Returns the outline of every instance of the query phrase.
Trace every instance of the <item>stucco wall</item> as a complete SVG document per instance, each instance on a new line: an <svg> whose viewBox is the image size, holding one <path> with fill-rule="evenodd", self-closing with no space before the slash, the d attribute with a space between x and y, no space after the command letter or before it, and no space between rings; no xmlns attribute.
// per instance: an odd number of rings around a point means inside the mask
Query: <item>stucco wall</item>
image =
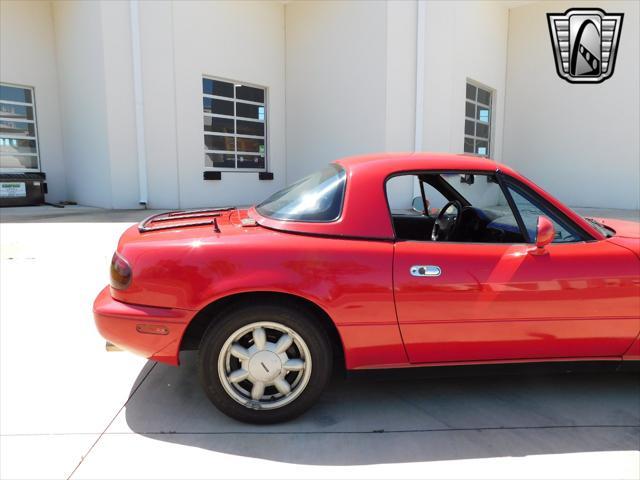
<svg viewBox="0 0 640 480"><path fill-rule="evenodd" d="M287 181L291 183L334 160L345 156L386 151L412 151L414 146L415 110L416 2L412 0L389 2L293 2L286 4L286 50L287 140ZM387 191L396 209L410 207L413 190L411 180L408 176L394 182Z"/></svg>
<svg viewBox="0 0 640 480"><path fill-rule="evenodd" d="M55 202L67 199L67 185L65 168L63 160L62 135L60 125L60 106L58 94L57 69L52 9L49 1L35 1L31 2L4 0L0 4L0 81L34 87L35 96L41 168L47 175L49 193L46 197L47 201Z"/></svg>
<svg viewBox="0 0 640 480"><path fill-rule="evenodd" d="M382 151L411 151L414 143L417 3L413 0L383 2L267 2L140 2L140 30L149 206L155 209L253 203L341 156ZM614 77L599 85L570 85L556 76L544 13L579 6L603 6L595 3L440 1L426 2L423 151L463 152L465 85L468 78L493 89L492 157L517 168L570 205L640 208L639 83L639 4L635 2L609 2L603 7L612 12L626 12ZM1 2L0 80L35 86L42 168L48 174L51 201L70 199L83 204L114 208L137 208L139 200L129 3L125 2L19 2L8 0ZM202 74L265 86L268 90L268 157L274 181L259 181L257 173L223 173L221 181L203 181ZM397 182L392 193L396 206L408 206L414 188L407 182Z"/></svg>
<svg viewBox="0 0 640 480"><path fill-rule="evenodd" d="M510 15L505 138L503 159L569 205L588 207L640 208L640 152L639 141L640 47L639 29L640 3L630 2L574 2L534 3L512 9ZM574 7L597 7L613 13L624 12L624 19L614 75L603 83L594 85L571 84L557 76L547 26L546 12L561 12Z"/></svg>
<svg viewBox="0 0 640 480"><path fill-rule="evenodd" d="M82 205L112 208L111 180L106 109L105 75L102 39L102 29L101 6L99 2L65 2L53 3L55 31L55 39L61 106L60 113L64 145L64 153L69 197Z"/></svg>
<svg viewBox="0 0 640 480"><path fill-rule="evenodd" d="M386 143L385 133L387 72L386 67L386 2L291 2L286 5L287 181L292 182L324 166L336 158L362 153L384 151Z"/></svg>
<svg viewBox="0 0 640 480"><path fill-rule="evenodd" d="M414 147L415 132L416 62L417 8L416 1L395 1L387 3L386 98L385 151L392 152L412 151ZM410 208L413 195L413 185L411 177L398 177L387 185L387 192L390 203L394 209L405 208Z"/></svg>
<svg viewBox="0 0 640 480"><path fill-rule="evenodd" d="M285 181L284 6L279 2L141 2L141 40L149 185L149 206L154 207L194 207L250 203L259 201L283 186ZM204 161L202 106L202 75L218 77L268 87L267 121L268 125L268 169L274 173L274 181L260 181L256 172L223 172L221 181L203 181Z"/></svg>
<svg viewBox="0 0 640 480"><path fill-rule="evenodd" d="M492 91L491 148L490 157L500 162L502 158L502 140L504 125L505 87L509 4L505 2L451 1L433 1L426 2L425 48L424 111L423 151L462 153L464 149L464 135L466 86L468 78ZM414 196L419 194L418 186L414 184Z"/></svg>
<svg viewBox="0 0 640 480"><path fill-rule="evenodd" d="M231 204L246 204L259 201L283 186L285 181L284 40L284 5L279 2L140 2L140 31L148 189L148 206L154 208L182 208ZM55 34L49 44L57 46L52 58L58 59L61 105L60 112L69 197L81 204L111 208L138 208L139 191L129 2L121 1L107 2L57 2L53 5ZM203 181L204 164L201 79L204 74L265 86L268 90L268 167L275 177L274 181L259 181L257 173L224 172L221 181Z"/></svg>
<svg viewBox="0 0 640 480"><path fill-rule="evenodd" d="M101 8L102 36L105 80L105 102L107 121L107 132L111 186L111 208L139 208L140 194L138 180L138 168L135 114L135 104L133 86L133 72L131 38L130 11L129 3L125 1L109 1L100 3Z"/></svg>
<svg viewBox="0 0 640 480"><path fill-rule="evenodd" d="M137 173L135 159L135 131L133 127L133 111L128 2L23 2L3 1L1 5L1 81L32 86L35 90L39 144L42 170L47 174L49 193L46 198L50 202L72 200L85 205L113 208L136 208L138 204Z"/></svg>
<svg viewBox="0 0 640 480"><path fill-rule="evenodd" d="M173 27L173 7L170 1L164 2L143 2L139 3L140 19L140 38L142 57L142 73L146 146L148 195L149 205L154 208L178 208L180 204L179 189L178 157L176 127L178 121L176 114ZM203 126L197 126L199 132Z"/></svg>
<svg viewBox="0 0 640 480"><path fill-rule="evenodd" d="M451 1L429 1L427 5L426 20L424 131L424 151L463 153L464 141L464 117L467 79L471 79L494 90L493 101L492 140L493 148L492 159L502 160L502 135L504 123L505 85L509 4L505 2Z"/></svg>

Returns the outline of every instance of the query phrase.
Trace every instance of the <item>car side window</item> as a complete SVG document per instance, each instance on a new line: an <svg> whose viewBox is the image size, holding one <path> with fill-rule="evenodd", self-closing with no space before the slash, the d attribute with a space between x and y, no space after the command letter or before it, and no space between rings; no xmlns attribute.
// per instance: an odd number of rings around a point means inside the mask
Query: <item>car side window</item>
<svg viewBox="0 0 640 480"><path fill-rule="evenodd" d="M386 182L386 192L389 207L392 213L401 214L416 214L412 209L412 201L413 195L407 195L408 191L415 192L419 192L419 186L421 181L417 175L411 174L405 175L398 175L391 178ZM428 209L431 214L438 213L440 210L448 201L445 197L432 186L425 182L421 182L425 193ZM421 193L415 193L419 198ZM420 206L422 206L422 202L420 198Z"/></svg>
<svg viewBox="0 0 640 480"><path fill-rule="evenodd" d="M448 200L430 184L423 182L423 186L425 194L428 204L428 209L429 213L434 214L439 213L442 208L447 204Z"/></svg>
<svg viewBox="0 0 640 480"><path fill-rule="evenodd" d="M566 227L562 225L555 215L546 207L540 202L536 200L522 189L514 185L509 183L507 187L524 223L529 236L532 242L536 240L537 224L538 216L545 216L552 222L555 230L555 237L552 243L560 243L577 242L582 240L579 236L572 232Z"/></svg>

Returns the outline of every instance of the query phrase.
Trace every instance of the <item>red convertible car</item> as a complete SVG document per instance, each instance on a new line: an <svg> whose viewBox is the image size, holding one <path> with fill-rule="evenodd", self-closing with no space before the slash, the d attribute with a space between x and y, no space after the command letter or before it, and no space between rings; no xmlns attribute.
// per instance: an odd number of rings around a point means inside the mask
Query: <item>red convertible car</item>
<svg viewBox="0 0 640 480"><path fill-rule="evenodd" d="M487 159L458 155L430 154L383 154L343 159L277 193L252 209L218 208L164 213L150 217L124 232L111 263L111 283L96 298L93 312L99 332L112 344L159 362L178 365L181 350L198 349L199 377L207 396L223 412L242 421L265 423L281 421L300 414L318 399L335 365L350 371L426 367L433 371L468 366L559 366L565 370L592 365L617 369L640 362L640 223L581 217L512 169ZM393 195L401 184L418 192L412 208Z"/></svg>

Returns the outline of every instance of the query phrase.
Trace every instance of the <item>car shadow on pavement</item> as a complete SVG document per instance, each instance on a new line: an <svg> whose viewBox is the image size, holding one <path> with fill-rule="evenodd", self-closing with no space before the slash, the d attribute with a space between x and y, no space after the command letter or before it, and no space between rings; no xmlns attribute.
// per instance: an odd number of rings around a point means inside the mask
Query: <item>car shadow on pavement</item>
<svg viewBox="0 0 640 480"><path fill-rule="evenodd" d="M142 370L134 385L143 382L127 403L125 416L128 427L138 434L159 440L229 454L297 464L318 465L357 465L603 451L640 450L640 380L630 375L619 374L486 377L404 381L344 380L336 377L317 405L301 417L287 423L265 426L243 424L225 416L212 406L198 384L195 353L182 353L182 367L177 368L151 362Z"/></svg>

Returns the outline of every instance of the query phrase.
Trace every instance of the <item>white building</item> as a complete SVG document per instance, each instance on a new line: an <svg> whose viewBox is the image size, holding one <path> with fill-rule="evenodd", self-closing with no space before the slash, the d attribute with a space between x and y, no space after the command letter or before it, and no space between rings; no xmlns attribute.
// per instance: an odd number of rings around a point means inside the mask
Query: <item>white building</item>
<svg viewBox="0 0 640 480"><path fill-rule="evenodd" d="M639 1L564 2L468 1L199 1L1 1L0 6L0 81L3 87L2 109L23 112L21 143L15 143L10 121L3 123L2 171L45 171L50 201L72 200L84 205L112 208L180 208L253 203L334 159L358 153L411 150L461 152L469 149L514 167L570 205L640 209L640 42ZM608 13L625 13L614 75L601 84L570 84L557 75L546 15L576 7L604 8ZM466 114L477 117L476 139L465 135ZM396 199L411 199L413 185L397 185Z"/></svg>

